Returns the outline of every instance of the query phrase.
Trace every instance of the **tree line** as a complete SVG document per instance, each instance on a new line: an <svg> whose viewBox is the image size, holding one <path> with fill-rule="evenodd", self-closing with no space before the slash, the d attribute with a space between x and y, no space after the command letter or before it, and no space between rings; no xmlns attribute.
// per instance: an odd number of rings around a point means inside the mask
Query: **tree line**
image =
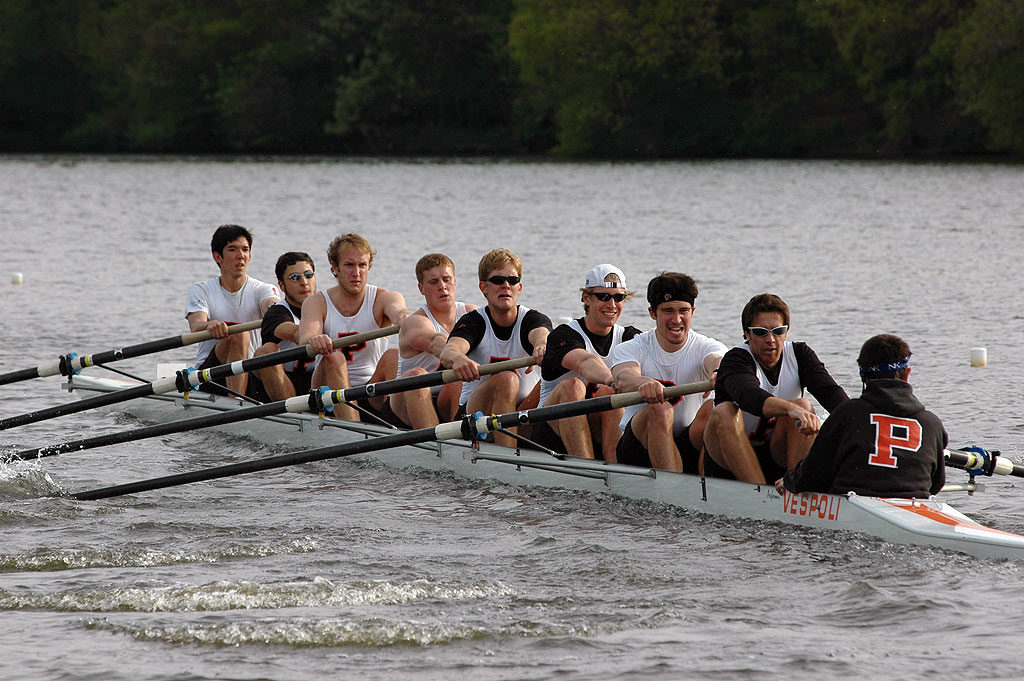
<svg viewBox="0 0 1024 681"><path fill-rule="evenodd" d="M1016 156L1024 153L1024 0L46 0L4 0L0 5L0 151L427 154L551 154L569 157L634 158L746 156L849 156L928 157L986 154Z"/></svg>

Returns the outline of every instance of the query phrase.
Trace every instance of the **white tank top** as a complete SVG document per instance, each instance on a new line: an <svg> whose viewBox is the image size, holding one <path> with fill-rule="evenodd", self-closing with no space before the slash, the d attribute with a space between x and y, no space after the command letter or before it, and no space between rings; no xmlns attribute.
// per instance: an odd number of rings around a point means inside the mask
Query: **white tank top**
<svg viewBox="0 0 1024 681"><path fill-rule="evenodd" d="M799 375L798 364L793 350L791 341L786 341L783 349L777 385L773 385L769 382L765 373L759 363L754 360L760 387L773 396L787 401L802 397L804 392ZM760 417L743 411L744 426L752 445L757 445L768 441L774 429L776 421L775 417ZM744 344L736 347L743 348L753 357L748 345Z"/></svg>
<svg viewBox="0 0 1024 681"><path fill-rule="evenodd" d="M325 335L335 338L371 331L379 328L373 312L377 289L375 285L367 285L361 307L353 317L345 316L337 309L326 290L317 292L325 298L327 311L323 326ZM388 342L387 338L377 338L357 345L341 348L346 355L349 380L352 387L365 385L373 375L377 365L387 348ZM317 357L318 364L321 356Z"/></svg>
<svg viewBox="0 0 1024 681"><path fill-rule="evenodd" d="M408 371L415 368L422 368L429 373L441 369L440 360L436 356L428 352L422 352L407 359L399 355L398 364L398 376L402 376ZM419 308L432 323L436 333L450 333L432 314L426 304ZM465 302L455 302L456 311L455 320L461 318L466 312ZM436 395L442 390L443 384L431 387L432 394Z"/></svg>
<svg viewBox="0 0 1024 681"><path fill-rule="evenodd" d="M186 316L194 312L205 312L208 319L240 323L259 320L263 317L259 305L268 298L282 298L275 286L249 276L247 276L242 288L235 292L228 292L221 285L218 277L192 285L187 293ZM199 342L195 367L202 365L219 341L215 339ZM259 328L249 332L249 339L248 357L252 357L254 352L260 345Z"/></svg>
<svg viewBox="0 0 1024 681"><path fill-rule="evenodd" d="M490 318L482 307L472 311L484 317L485 333L483 339L467 356L479 364L484 364L530 356L522 346L520 336L522 322L530 308L520 305L517 310L517 318L509 339L504 341L498 338L494 333ZM523 400L538 382L540 371L536 369L527 375L525 367L515 370L519 377L519 389L516 400L517 404ZM486 375L475 381L464 382L460 398L460 406L467 404L472 394L491 375Z"/></svg>
<svg viewBox="0 0 1024 681"><path fill-rule="evenodd" d="M609 363L609 357L613 349L622 342L624 327L615 323L612 331L613 337L607 355L602 355L596 351L590 339L577 320L573 319L567 325L582 337L587 351L602 358L607 366ZM552 381L541 379L539 406L544 406L551 392L563 381L573 377L583 380L579 373L575 371L568 371Z"/></svg>

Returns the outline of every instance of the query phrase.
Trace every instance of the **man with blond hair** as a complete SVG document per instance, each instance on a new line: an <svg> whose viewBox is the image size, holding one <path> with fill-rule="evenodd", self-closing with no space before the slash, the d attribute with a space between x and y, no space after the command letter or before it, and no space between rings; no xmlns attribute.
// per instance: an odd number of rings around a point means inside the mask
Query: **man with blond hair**
<svg viewBox="0 0 1024 681"><path fill-rule="evenodd" d="M517 255L506 249L495 249L485 254L478 264L479 287L487 302L486 306L469 312L458 320L440 356L443 365L454 370L463 383L460 399L460 412L496 414L531 408L537 405L539 390L539 372L530 367L481 377L478 365L532 356L538 365L543 358L551 325L550 319L540 312L518 304L518 299L522 289L522 262ZM495 443L512 446L513 439L501 433L495 433Z"/></svg>
<svg viewBox="0 0 1024 681"><path fill-rule="evenodd" d="M348 233L336 237L329 246L327 252L332 274L337 279L337 285L310 296L303 302L298 345L311 345L318 356L312 379L313 388L327 386L334 390L358 386L382 380L388 375L394 375L397 368L397 351L387 349L387 338L380 338L333 350L333 340L344 336L362 333L400 323L409 314L402 294L369 284L367 279L376 253L365 238L357 234ZM355 421L360 420L358 411L350 407L336 404L334 411L336 416ZM378 412L385 401L383 397L369 399L364 406Z"/></svg>
<svg viewBox="0 0 1024 681"><path fill-rule="evenodd" d="M424 374L441 369L440 355L457 320L479 306L456 301L456 277L454 264L448 256L438 253L429 253L420 258L415 267L418 288L426 303L403 320L399 334L398 376L404 377ZM457 381L446 385L394 393L390 396L386 405L402 423L415 429L435 426L441 421L452 421L457 410L462 384Z"/></svg>
<svg viewBox="0 0 1024 681"><path fill-rule="evenodd" d="M614 393L613 381L608 359L613 348L641 333L635 326L624 327L618 324L625 301L634 293L626 288L625 274L612 264L599 264L587 272L580 292L585 316L555 328L550 335L542 366L539 406L551 406ZM620 408L542 423L534 427L531 439L553 450L591 459L597 456L614 463L616 448L621 432L618 425L624 411Z"/></svg>

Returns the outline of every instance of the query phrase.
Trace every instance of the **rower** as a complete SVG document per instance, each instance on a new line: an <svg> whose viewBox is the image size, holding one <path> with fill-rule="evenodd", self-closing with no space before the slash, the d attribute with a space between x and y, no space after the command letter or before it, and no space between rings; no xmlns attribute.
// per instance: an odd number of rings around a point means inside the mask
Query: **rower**
<svg viewBox="0 0 1024 681"><path fill-rule="evenodd" d="M369 284L367 279L376 253L365 238L357 234L348 233L336 237L329 246L327 252L331 270L338 284L309 296L302 305L298 345L311 345L318 356L311 383L315 389L325 385L333 390L359 386L393 377L397 369L397 351L387 349L387 338L380 338L337 350L333 348L333 339L400 323L409 313L401 293ZM336 405L333 412L336 417L359 421L359 412L349 406ZM374 397L359 403L362 408L379 413L385 397Z"/></svg>
<svg viewBox="0 0 1024 681"><path fill-rule="evenodd" d="M255 331L229 335L228 324L260 320L268 308L281 298L276 287L247 275L247 268L251 259L252 234L243 225L227 224L216 228L211 241L212 256L220 271L220 276L192 285L187 294L186 315L191 332L208 331L213 339L199 343L195 368L202 370L215 366L243 360L253 356L259 340ZM239 394L245 394L249 384L247 373L224 378L222 385ZM211 392L217 392L217 388L203 388Z"/></svg>
<svg viewBox="0 0 1024 681"><path fill-rule="evenodd" d="M485 254L478 264L479 287L487 302L486 306L467 313L458 320L440 356L443 366L453 369L463 383L459 401L459 413L499 414L536 407L539 396L539 371L533 371L534 367L480 377L479 364L532 356L538 364L542 361L551 324L550 319L540 312L517 304L522 288L522 261L517 255L506 249L495 249ZM511 446L514 439L502 433L494 433L495 443Z"/></svg>
<svg viewBox="0 0 1024 681"><path fill-rule="evenodd" d="M585 316L555 328L549 336L542 366L539 406L550 406L614 393L612 374L608 364L608 357L614 347L642 332L635 327L618 325L625 301L635 294L626 287L625 275L619 268L609 264L599 264L587 272L580 292ZM555 451L592 459L597 456L614 463L616 448L621 434L619 423L623 415L623 408L541 423L534 427L531 438L536 442Z"/></svg>
<svg viewBox="0 0 1024 681"><path fill-rule="evenodd" d="M806 457L776 482L776 489L797 493L806 491L908 498L925 498L939 492L945 484L944 450L948 442L948 436L939 418L924 407L914 394L909 381L911 352L906 342L894 335L882 334L870 338L862 347L857 360L863 384L862 396L842 402L826 419Z"/></svg>
<svg viewBox="0 0 1024 681"><path fill-rule="evenodd" d="M650 317L656 321L656 328L638 335L614 348L611 354L612 375L618 392L639 392L646 403L627 407L620 422L622 434L617 446L616 457L618 462L678 472L699 473L704 427L711 409L711 402L697 393L671 401L664 398L664 386L711 380L726 350L726 346L713 338L694 332L691 327L698 291L695 281L687 275L674 272L664 272L650 280L647 290Z"/></svg>
<svg viewBox="0 0 1024 681"><path fill-rule="evenodd" d="M293 251L282 254L276 262L275 271L280 289L284 294L284 299L273 305L264 314L261 332L263 343L255 352L255 357L297 347L298 332L301 315L301 306L305 299L317 291L314 260L306 253ZM303 359L270 366L255 371L257 382L262 385L265 395L269 401L278 401L309 392L316 361Z"/></svg>
<svg viewBox="0 0 1024 681"><path fill-rule="evenodd" d="M789 341L790 311L787 304L777 295L763 293L751 298L740 313L745 343L731 349L724 357L717 374L715 404L705 435L707 450L705 473L710 476L760 483L773 482L806 455L821 425L810 401L803 396L806 389L830 412L849 397L836 382L807 343Z"/></svg>
<svg viewBox="0 0 1024 681"><path fill-rule="evenodd" d="M415 267L418 288L426 303L402 321L399 338L398 376L405 377L424 374L441 369L440 355L457 320L468 312L477 309L478 305L456 302L456 279L454 262L447 256L439 253L429 253L420 258ZM389 409L404 424L415 429L429 427L454 420L462 385L458 380L448 384L391 394L384 406L385 414Z"/></svg>

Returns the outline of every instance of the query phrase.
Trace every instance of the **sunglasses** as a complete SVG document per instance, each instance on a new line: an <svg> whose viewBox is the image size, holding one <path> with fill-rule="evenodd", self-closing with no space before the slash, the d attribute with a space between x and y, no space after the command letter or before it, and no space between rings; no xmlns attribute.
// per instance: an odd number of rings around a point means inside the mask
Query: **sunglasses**
<svg viewBox="0 0 1024 681"><path fill-rule="evenodd" d="M286 278L294 282L299 282L304 276L306 280L307 279L311 279L316 275L312 270L307 270L302 273L293 273L287 276Z"/></svg>
<svg viewBox="0 0 1024 681"><path fill-rule="evenodd" d="M748 327L748 331L755 337L765 337L770 333L776 336L783 336L788 330L788 325L782 325L770 329L763 327Z"/></svg>
<svg viewBox="0 0 1024 681"><path fill-rule="evenodd" d="M501 286L507 282L510 286L514 286L520 283L522 277L516 276L507 276L496 275L488 277L487 281L495 285Z"/></svg>
<svg viewBox="0 0 1024 681"><path fill-rule="evenodd" d="M606 302L613 299L616 302L623 302L627 296L623 293L615 293L615 294L604 292L590 292L589 294L602 302Z"/></svg>

